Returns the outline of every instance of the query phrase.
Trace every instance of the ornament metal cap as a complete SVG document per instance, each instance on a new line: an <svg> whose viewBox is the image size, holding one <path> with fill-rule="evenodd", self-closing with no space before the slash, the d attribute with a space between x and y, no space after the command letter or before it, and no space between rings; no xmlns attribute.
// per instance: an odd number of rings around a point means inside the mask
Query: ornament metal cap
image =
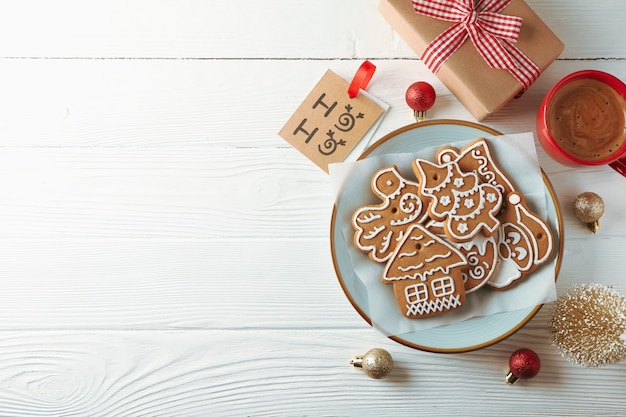
<svg viewBox="0 0 626 417"><path fill-rule="evenodd" d="M436 99L436 93L433 87L429 83L422 81L418 81L409 86L405 94L405 99L407 104L413 111L414 118L418 122L423 121L426 117L426 111L432 107Z"/></svg>
<svg viewBox="0 0 626 417"><path fill-rule="evenodd" d="M363 369L367 376L376 379L380 379L386 377L393 370L393 360L391 355L385 350L381 348L372 348L363 355L356 356L351 359L350 362L354 367Z"/></svg>
<svg viewBox="0 0 626 417"><path fill-rule="evenodd" d="M416 122L420 122L426 119L426 111L418 111L416 110L413 112Z"/></svg>
<svg viewBox="0 0 626 417"><path fill-rule="evenodd" d="M587 225L588 228L595 234L600 226L599 220L604 212L604 201L598 194L591 192L584 192L576 196L574 203L574 213L579 220Z"/></svg>
<svg viewBox="0 0 626 417"><path fill-rule="evenodd" d="M513 374L510 370L506 375L505 380L506 382L510 384L514 384L520 379L514 375Z"/></svg>
<svg viewBox="0 0 626 417"><path fill-rule="evenodd" d="M510 384L515 384L520 379L530 379L537 375L540 369L541 362L539 356L533 351L530 349L524 348L516 351L509 357L509 370L505 378L505 381Z"/></svg>

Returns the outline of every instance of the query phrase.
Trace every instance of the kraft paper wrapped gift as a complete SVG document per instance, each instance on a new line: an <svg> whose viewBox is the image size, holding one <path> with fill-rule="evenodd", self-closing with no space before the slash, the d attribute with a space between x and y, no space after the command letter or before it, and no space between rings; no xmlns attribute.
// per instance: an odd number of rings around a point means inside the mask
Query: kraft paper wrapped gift
<svg viewBox="0 0 626 417"><path fill-rule="evenodd" d="M468 39L454 52L436 72L437 76L478 121L482 120L498 110L515 97L524 91L523 85L508 71L504 69L491 68L476 49L473 43ZM555 61L565 46L528 5L522 0L513 0L499 13L502 15L515 16L523 19L518 38L514 45L521 51L542 71ZM379 11L411 48L420 56L428 45L443 32L455 23L416 13L411 0L380 0Z"/></svg>

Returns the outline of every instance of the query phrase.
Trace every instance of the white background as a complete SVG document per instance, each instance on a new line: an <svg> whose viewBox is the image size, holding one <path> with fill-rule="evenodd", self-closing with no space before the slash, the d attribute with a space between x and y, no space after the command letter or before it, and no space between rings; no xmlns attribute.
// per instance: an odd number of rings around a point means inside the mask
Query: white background
<svg viewBox="0 0 626 417"><path fill-rule="evenodd" d="M334 271L329 246L329 225L333 202L329 176L292 148L276 134L323 73L330 68L348 80L365 58L378 66L368 91L392 106L376 135L380 136L414 121L403 96L410 83L423 79L434 86L439 97L428 117L475 121L376 12L377 0L256 1L194 0L113 0L105 2L24 0L0 2L0 416L24 416L407 415L620 415L626 408L623 392L626 364L590 369L567 363L549 343L549 305L519 332L495 346L465 354L438 354L414 350L384 338L361 318L343 295ZM539 161L557 191L564 223L565 247L557 288L560 294L579 282L600 282L626 294L626 179L607 167L572 170L554 162L539 148ZM505 134L533 131L537 106L551 85L567 73L587 68L604 70L626 80L626 13L622 1L530 0L529 4L567 45L564 53L522 97L482 123ZM573 198L585 190L602 195L607 208L597 235L590 234L571 212ZM394 355L395 370L387 380L373 380L348 364L351 357L381 346ZM510 354L522 346L538 352L543 364L539 376L512 386L504 383Z"/></svg>

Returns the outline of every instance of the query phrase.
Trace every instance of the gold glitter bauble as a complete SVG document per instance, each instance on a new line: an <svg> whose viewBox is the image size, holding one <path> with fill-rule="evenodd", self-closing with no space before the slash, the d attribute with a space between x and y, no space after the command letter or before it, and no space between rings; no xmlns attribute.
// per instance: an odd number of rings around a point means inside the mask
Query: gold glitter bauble
<svg viewBox="0 0 626 417"><path fill-rule="evenodd" d="M553 307L553 316L550 323L552 335L552 344L557 347L563 357L576 364L589 367L596 367L618 362L626 357L626 299L615 290L599 284L582 284L559 296Z"/></svg>
<svg viewBox="0 0 626 417"><path fill-rule="evenodd" d="M385 350L381 348L372 348L365 355L353 357L350 362L354 366L363 369L368 377L379 379L383 378L389 374L393 368L393 360L391 355Z"/></svg>
<svg viewBox="0 0 626 417"><path fill-rule="evenodd" d="M595 233L599 227L599 220L604 212L604 201L599 195L592 192L584 192L577 196L574 203L574 213L579 220L584 223Z"/></svg>

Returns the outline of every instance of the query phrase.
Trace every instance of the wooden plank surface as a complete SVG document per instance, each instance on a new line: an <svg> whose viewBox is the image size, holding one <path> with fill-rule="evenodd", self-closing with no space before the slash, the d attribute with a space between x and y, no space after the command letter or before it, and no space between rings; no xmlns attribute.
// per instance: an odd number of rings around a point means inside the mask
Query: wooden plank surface
<svg viewBox="0 0 626 417"><path fill-rule="evenodd" d="M310 2L283 0L232 2L217 0L167 0L155 2L148 0L113 0L99 5L78 0L26 0L16 3L4 3L0 17L0 38L18 40L0 44L0 57L121 58L225 58L229 59L304 58L348 59L353 58L415 58L416 54L394 33L391 27L376 11L378 0L321 0ZM603 0L599 6L592 2L558 0L529 0L528 3L559 37L566 41L567 48L562 59L620 58L626 56L626 47L622 40L623 5L620 0Z"/></svg>
<svg viewBox="0 0 626 417"><path fill-rule="evenodd" d="M328 241L333 198L329 177L282 140L276 133L328 67L348 80L365 58L378 67L368 91L391 106L376 133L376 138L414 121L403 99L408 84L421 79L432 83L438 96L430 118L473 119L376 12L377 0L232 2L217 0L80 2L72 0L27 0L0 4L0 146L0 416L122 416L465 415L622 415L626 406L622 391L625 363L593 370L569 364L549 343L550 306L546 306L525 328L501 343L475 352L447 355L418 351L391 341L372 329L351 306L336 278ZM555 163L538 147L538 157L558 196L566 238L557 290L561 292L580 282L600 282L626 294L626 236L624 179L606 167L573 170ZM565 74L585 67L608 71L626 80L626 45L621 28L626 16L620 1L533 1L528 2L567 45L563 54L520 99L515 100L483 123L506 134L533 131L536 109L549 87ZM374 381L349 365L349 358L377 346L391 351L397 366L389 380ZM542 358L542 372L534 379L511 386L504 383L508 356L520 346L535 349ZM606 209L599 234L591 235L572 214L571 201L581 191L595 191L605 199Z"/></svg>
<svg viewBox="0 0 626 417"><path fill-rule="evenodd" d="M607 385L607 381L621 381L623 366L590 371L566 365L544 341L546 314L541 313L531 324L507 341L481 351L457 355L440 355L417 351L381 339L370 329L334 331L309 329L273 330L270 337L267 330L231 331L73 331L1 332L0 337L0 376L2 380L0 399L2 414L18 417L37 415L148 416L245 415L387 415L392 411L401 415L501 415L523 400L521 415L620 415L623 410L622 387L617 383ZM511 386L504 382L510 353L521 345L534 349L543 358L541 375L527 384ZM366 352L374 344L393 352L395 363L394 373L384 381L369 379L348 363L353 355ZM455 392L442 402L440 397L451 390Z"/></svg>

